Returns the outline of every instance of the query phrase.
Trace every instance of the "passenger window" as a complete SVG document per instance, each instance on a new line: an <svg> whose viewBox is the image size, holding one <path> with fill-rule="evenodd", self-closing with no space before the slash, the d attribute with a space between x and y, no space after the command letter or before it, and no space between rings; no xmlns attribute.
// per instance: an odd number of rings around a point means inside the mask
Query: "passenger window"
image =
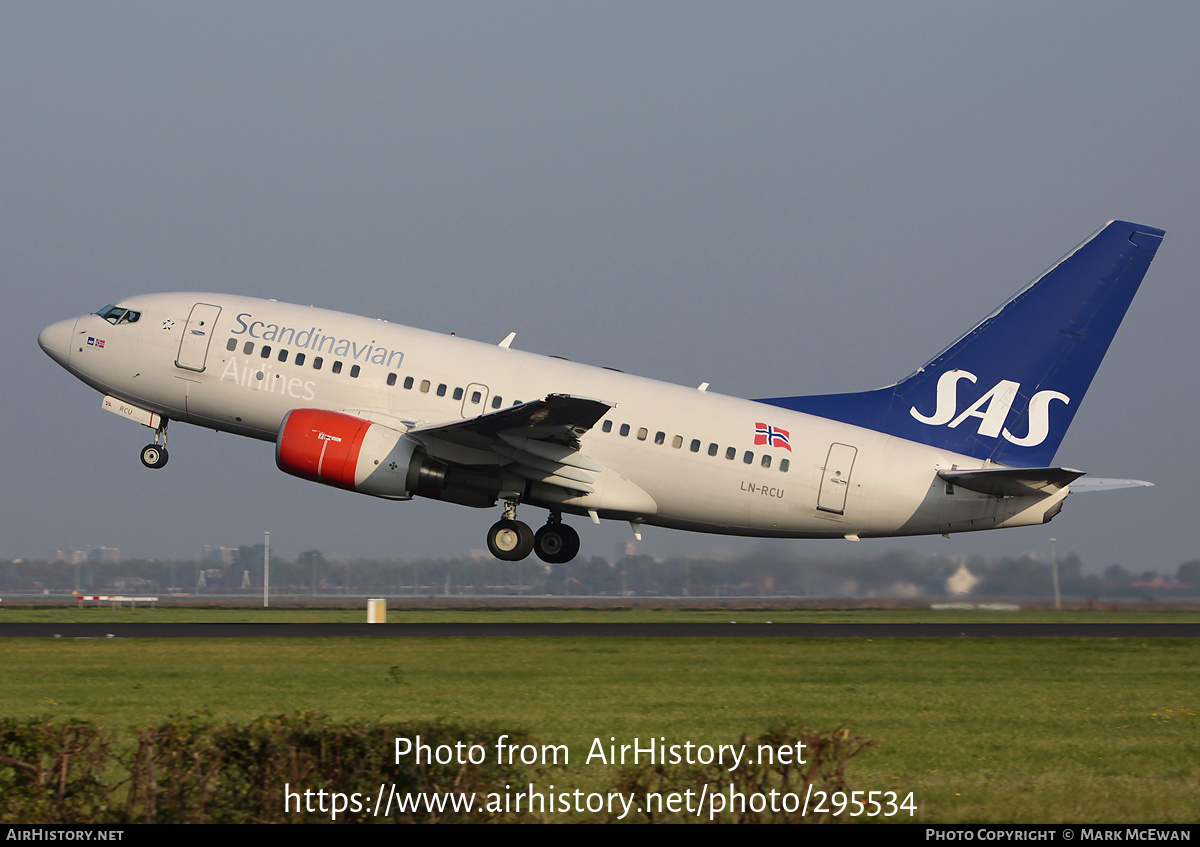
<svg viewBox="0 0 1200 847"><path fill-rule="evenodd" d="M628 436L631 427L627 424L622 424L619 430L619 434L623 437Z"/></svg>
<svg viewBox="0 0 1200 847"><path fill-rule="evenodd" d="M254 347L253 342L247 341L243 347L243 355L251 355L253 351Z"/></svg>
<svg viewBox="0 0 1200 847"><path fill-rule="evenodd" d="M780 462L779 468L780 472L786 473L788 471L790 464L789 459L783 458Z"/></svg>
<svg viewBox="0 0 1200 847"><path fill-rule="evenodd" d="M478 391L473 391L471 398L471 404L479 404L482 399L482 394Z"/></svg>
<svg viewBox="0 0 1200 847"><path fill-rule="evenodd" d="M431 385L430 381L426 380L422 380L420 384L419 391L422 393L428 393Z"/></svg>
<svg viewBox="0 0 1200 847"><path fill-rule="evenodd" d="M227 342L226 349L231 352L236 350L237 344L237 340L234 338L230 338Z"/></svg>
<svg viewBox="0 0 1200 847"><path fill-rule="evenodd" d="M733 446L726 449L725 458L728 460L733 460L736 455L736 450Z"/></svg>
<svg viewBox="0 0 1200 847"><path fill-rule="evenodd" d="M358 364L352 366L350 373L351 378L357 378L362 370Z"/></svg>
<svg viewBox="0 0 1200 847"><path fill-rule="evenodd" d="M672 443L672 447L676 449L681 449L683 441L682 436L676 435L673 439Z"/></svg>
<svg viewBox="0 0 1200 847"><path fill-rule="evenodd" d="M463 396L464 392L461 387L456 387L453 392L452 396L454 400L461 400Z"/></svg>
<svg viewBox="0 0 1200 847"><path fill-rule="evenodd" d="M770 454L764 454L762 457L761 464L763 468L770 468L772 460Z"/></svg>
<svg viewBox="0 0 1200 847"><path fill-rule="evenodd" d="M397 375L394 373L389 373L387 380L387 386L395 386L397 379Z"/></svg>
<svg viewBox="0 0 1200 847"><path fill-rule="evenodd" d="M318 356L314 358L313 363L313 368L316 370L321 370L323 363L323 357Z"/></svg>
<svg viewBox="0 0 1200 847"><path fill-rule="evenodd" d="M754 455L752 451L746 451L744 454L743 460L745 464L753 464Z"/></svg>
<svg viewBox="0 0 1200 847"><path fill-rule="evenodd" d="M265 344L261 349L260 354L264 359L269 358L271 353L271 347Z"/></svg>
<svg viewBox="0 0 1200 847"><path fill-rule="evenodd" d="M710 443L707 451L709 456L716 456L718 452L718 445L715 443Z"/></svg>
<svg viewBox="0 0 1200 847"><path fill-rule="evenodd" d="M297 366L302 366L304 363L306 358L305 354L301 352L302 353L297 353L294 359L294 364Z"/></svg>
<svg viewBox="0 0 1200 847"><path fill-rule="evenodd" d="M404 389L411 389L414 384L414 378L410 376L405 378L403 385Z"/></svg>
<svg viewBox="0 0 1200 847"><path fill-rule="evenodd" d="M285 349L280 349L277 357L278 361L282 363L287 361L288 355L288 351Z"/></svg>
<svg viewBox="0 0 1200 847"><path fill-rule="evenodd" d="M437 388L436 394L440 397L444 397L448 387L444 384L439 384Z"/></svg>
<svg viewBox="0 0 1200 847"><path fill-rule="evenodd" d="M638 440L642 441L646 440L648 434L648 430L644 427L638 428L637 437Z"/></svg>
<svg viewBox="0 0 1200 847"><path fill-rule="evenodd" d="M613 426L613 422L610 420L605 420L602 425L602 431L605 433L611 433Z"/></svg>
<svg viewBox="0 0 1200 847"><path fill-rule="evenodd" d="M694 438L689 445L690 452L697 453L699 452L701 444L700 440Z"/></svg>
<svg viewBox="0 0 1200 847"><path fill-rule="evenodd" d="M331 369L332 373L336 374L340 374L342 370L343 362L338 360L333 363Z"/></svg>
<svg viewBox="0 0 1200 847"><path fill-rule="evenodd" d="M499 409L502 404L502 398L498 395L493 398L491 405L492 409Z"/></svg>
<svg viewBox="0 0 1200 847"><path fill-rule="evenodd" d="M661 431L658 431L655 436L654 442L658 445L661 445L665 443L665 433Z"/></svg>

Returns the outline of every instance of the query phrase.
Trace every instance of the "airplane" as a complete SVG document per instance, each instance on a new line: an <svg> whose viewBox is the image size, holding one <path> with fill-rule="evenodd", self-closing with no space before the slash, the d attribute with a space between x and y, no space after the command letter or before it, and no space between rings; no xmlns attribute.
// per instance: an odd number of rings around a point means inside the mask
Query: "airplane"
<svg viewBox="0 0 1200 847"><path fill-rule="evenodd" d="M39 335L40 348L69 372L103 395L102 408L155 430L140 459L148 469L167 465L167 423L178 421L273 442L277 467L303 479L385 499L408 500L417 495L481 509L502 505L501 518L487 532L488 549L500 560L517 561L533 553L549 564L567 563L579 552L580 538L562 515L626 521L640 540L642 525L742 536L852 539L953 533L1042 524L1057 516L1069 492L1089 487L1083 473L1051 462L1165 234L1161 229L1113 220L914 373L891 386L858 393L742 399L662 382L512 348L513 333L495 345L333 311L243 296L197 293L139 295L48 326ZM536 533L516 516L519 506L548 510L547 522ZM1134 480L1099 480L1092 489L1150 485Z"/></svg>

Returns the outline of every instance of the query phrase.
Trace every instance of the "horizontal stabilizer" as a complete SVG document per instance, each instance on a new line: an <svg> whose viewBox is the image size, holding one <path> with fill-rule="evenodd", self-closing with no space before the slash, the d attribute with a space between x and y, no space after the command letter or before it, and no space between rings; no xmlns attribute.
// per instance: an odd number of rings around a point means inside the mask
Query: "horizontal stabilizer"
<svg viewBox="0 0 1200 847"><path fill-rule="evenodd" d="M1072 492L1087 492L1104 491L1140 487L1153 487L1155 483L1139 480L1096 478L1091 477L1074 483L1072 487Z"/></svg>
<svg viewBox="0 0 1200 847"><path fill-rule="evenodd" d="M938 476L953 485L996 497L1045 495L1053 494L1082 476L1084 472L1066 468L993 468L989 469L938 471Z"/></svg>

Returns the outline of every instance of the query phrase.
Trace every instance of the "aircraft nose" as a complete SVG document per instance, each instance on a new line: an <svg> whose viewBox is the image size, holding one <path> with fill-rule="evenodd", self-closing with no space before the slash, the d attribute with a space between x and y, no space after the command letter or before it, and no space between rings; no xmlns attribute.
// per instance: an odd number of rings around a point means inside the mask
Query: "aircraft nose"
<svg viewBox="0 0 1200 847"><path fill-rule="evenodd" d="M53 359L62 366L66 367L68 363L71 341L76 319L69 319L54 323L44 329L39 333L38 340L39 346Z"/></svg>

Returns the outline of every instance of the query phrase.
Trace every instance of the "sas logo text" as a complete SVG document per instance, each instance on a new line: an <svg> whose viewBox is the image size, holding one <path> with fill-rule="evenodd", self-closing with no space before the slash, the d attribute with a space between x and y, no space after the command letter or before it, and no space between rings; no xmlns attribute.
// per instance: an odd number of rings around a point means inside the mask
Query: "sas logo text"
<svg viewBox="0 0 1200 847"><path fill-rule="evenodd" d="M938 380L936 392L936 407L932 415L921 414L915 406L910 408L910 414L919 422L933 426L946 425L951 428L956 428L969 418L978 418L980 422L977 429L979 435L989 437L1001 436L1015 445L1029 447L1041 444L1049 434L1049 405L1056 400L1069 405L1070 399L1067 395L1051 390L1039 391L1030 398L1028 408L1029 422L1028 431L1022 436L1015 435L1004 425L1020 389L1020 383L1007 380L1000 381L962 412L958 413L957 387L963 379L975 384L977 376L960 368L944 372Z"/></svg>

